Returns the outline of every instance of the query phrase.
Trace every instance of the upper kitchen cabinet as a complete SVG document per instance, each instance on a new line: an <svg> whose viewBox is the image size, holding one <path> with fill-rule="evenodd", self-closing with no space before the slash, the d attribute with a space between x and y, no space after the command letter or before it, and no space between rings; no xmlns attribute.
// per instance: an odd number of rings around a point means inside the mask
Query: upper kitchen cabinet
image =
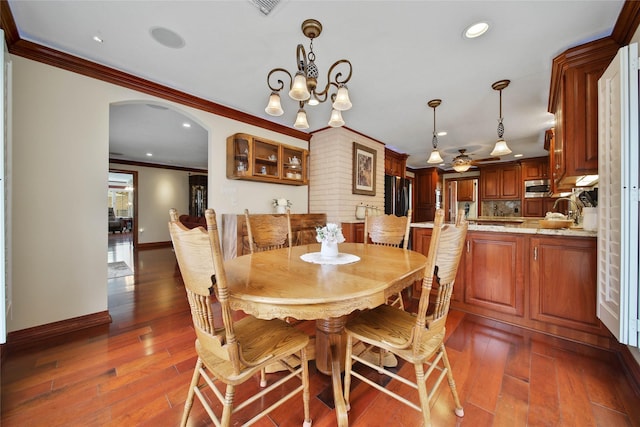
<svg viewBox="0 0 640 427"><path fill-rule="evenodd" d="M465 179L457 181L457 201L462 202L464 201L469 202L475 202L475 179Z"/></svg>
<svg viewBox="0 0 640 427"><path fill-rule="evenodd" d="M516 164L501 164L501 165L482 167L480 170L480 178L481 196L482 200L519 200L521 196L521 178L520 165Z"/></svg>
<svg viewBox="0 0 640 427"><path fill-rule="evenodd" d="M549 174L548 170L549 168L549 161L547 157L541 157L521 161L521 177L523 181L532 180L549 179Z"/></svg>
<svg viewBox="0 0 640 427"><path fill-rule="evenodd" d="M227 138L227 178L269 182L293 185L308 185L308 150L297 147L290 146L251 135L238 133Z"/></svg>
<svg viewBox="0 0 640 427"><path fill-rule="evenodd" d="M576 180L583 175L598 174L598 111L597 88L598 80L617 52L619 45L610 38L604 38L569 49L553 59L548 110L554 114L556 122L555 130L550 146L552 187L554 192L568 190L575 186Z"/></svg>
<svg viewBox="0 0 640 427"><path fill-rule="evenodd" d="M405 154L401 154L391 150L385 148L385 175L399 176L404 178L406 174L406 161L409 155Z"/></svg>

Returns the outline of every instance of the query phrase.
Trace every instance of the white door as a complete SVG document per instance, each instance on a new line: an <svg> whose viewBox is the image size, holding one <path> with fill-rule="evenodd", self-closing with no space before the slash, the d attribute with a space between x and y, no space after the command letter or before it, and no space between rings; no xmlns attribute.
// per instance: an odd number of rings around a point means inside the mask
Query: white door
<svg viewBox="0 0 640 427"><path fill-rule="evenodd" d="M638 172L640 159L638 153L638 62L637 43L621 49L598 82L599 145L598 150L599 183L598 188L598 299L597 316L621 343L638 347L638 239Z"/></svg>

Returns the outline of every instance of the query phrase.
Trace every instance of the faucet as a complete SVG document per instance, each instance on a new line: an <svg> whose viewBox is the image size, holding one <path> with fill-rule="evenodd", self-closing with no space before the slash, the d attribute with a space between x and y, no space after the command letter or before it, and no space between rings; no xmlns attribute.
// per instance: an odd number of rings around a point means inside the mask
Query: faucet
<svg viewBox="0 0 640 427"><path fill-rule="evenodd" d="M569 208L567 214L568 217L573 220L576 225L579 223L579 218L580 218L583 205L572 198L568 197L562 197L555 200L553 207L554 212L557 206L557 205L561 200L565 200L569 202ZM572 202L575 208L575 211L572 211L570 205Z"/></svg>

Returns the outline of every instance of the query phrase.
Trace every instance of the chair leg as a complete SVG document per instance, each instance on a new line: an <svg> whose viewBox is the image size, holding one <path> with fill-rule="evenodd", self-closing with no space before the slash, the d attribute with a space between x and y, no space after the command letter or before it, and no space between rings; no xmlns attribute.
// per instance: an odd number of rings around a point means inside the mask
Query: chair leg
<svg viewBox="0 0 640 427"><path fill-rule="evenodd" d="M444 344L441 344L441 351L443 355L443 362L447 371L447 378L450 389L454 400L455 408L454 413L459 417L464 417L464 410L459 399L455 382L451 369L446 350Z"/></svg>
<svg viewBox="0 0 640 427"><path fill-rule="evenodd" d="M228 384L226 388L224 403L221 420L220 424L225 427L230 425L231 416L233 411L233 403L235 392L235 386Z"/></svg>
<svg viewBox="0 0 640 427"><path fill-rule="evenodd" d="M264 368L263 367L260 371L260 387L264 388L267 384L266 375L266 369Z"/></svg>
<svg viewBox="0 0 640 427"><path fill-rule="evenodd" d="M308 359L307 355L306 348L303 348L300 355L303 368L302 376L303 388L303 398L304 418L303 427L311 427L312 423L310 416L310 401L309 380Z"/></svg>
<svg viewBox="0 0 640 427"><path fill-rule="evenodd" d="M352 351L353 339L351 335L347 335L346 346L345 368L344 375L344 398L347 410L350 410L350 404L349 399L351 379L352 361L351 357L352 355Z"/></svg>
<svg viewBox="0 0 640 427"><path fill-rule="evenodd" d="M195 393L194 389L198 384L200 376L200 370L203 364L202 360L198 357L197 361L192 378L189 389L187 399L186 399L182 418L180 424L181 427L185 427L192 407Z"/></svg>
<svg viewBox="0 0 640 427"><path fill-rule="evenodd" d="M429 400L428 393L425 380L424 368L422 363L414 363L416 377L416 381L418 388L419 396L423 417L424 427L431 427L430 410Z"/></svg>

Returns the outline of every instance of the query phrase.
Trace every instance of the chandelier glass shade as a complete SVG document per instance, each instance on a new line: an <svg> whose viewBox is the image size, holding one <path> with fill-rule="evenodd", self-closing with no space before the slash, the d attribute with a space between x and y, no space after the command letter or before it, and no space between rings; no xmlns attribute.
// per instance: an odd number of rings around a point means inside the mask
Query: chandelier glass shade
<svg viewBox="0 0 640 427"><path fill-rule="evenodd" d="M306 119L305 105L314 106L331 99L332 103L332 112L328 125L334 127L339 127L345 125L341 112L348 110L352 107L346 83L350 80L352 73L352 64L346 59L341 59L332 64L327 73L327 82L324 87L318 88L317 83L319 75L319 70L315 63L315 54L313 50L313 40L321 34L322 24L314 19L308 19L303 22L301 27L304 35L310 39L309 53L307 54L302 44L298 44L296 49L297 61L297 69L294 76L285 69L281 68L274 68L268 73L267 82L271 92L265 112L273 116L281 116L284 112L281 106L280 91L284 89L285 83L282 78L289 80L289 97L300 103L294 127L301 129L310 128Z"/></svg>
<svg viewBox="0 0 640 427"><path fill-rule="evenodd" d="M497 129L498 139L495 145L493 151L489 154L492 156L497 156L506 155L512 152L507 145L506 141L503 139L504 129L502 111L502 90L506 88L509 84L511 80L501 80L492 84L492 88L500 92L499 114L498 125Z"/></svg>
<svg viewBox="0 0 640 427"><path fill-rule="evenodd" d="M435 112L436 108L443 102L439 99L433 99L428 102L428 106L433 109L433 122L432 145L432 151L428 160L427 159L427 163L432 164L436 164L444 162L437 148L438 141L437 137L436 128L436 116Z"/></svg>
<svg viewBox="0 0 640 427"><path fill-rule="evenodd" d="M466 149L459 149L460 154L453 159L452 165L453 169L457 172L463 172L468 171L472 164L471 158L465 154Z"/></svg>

